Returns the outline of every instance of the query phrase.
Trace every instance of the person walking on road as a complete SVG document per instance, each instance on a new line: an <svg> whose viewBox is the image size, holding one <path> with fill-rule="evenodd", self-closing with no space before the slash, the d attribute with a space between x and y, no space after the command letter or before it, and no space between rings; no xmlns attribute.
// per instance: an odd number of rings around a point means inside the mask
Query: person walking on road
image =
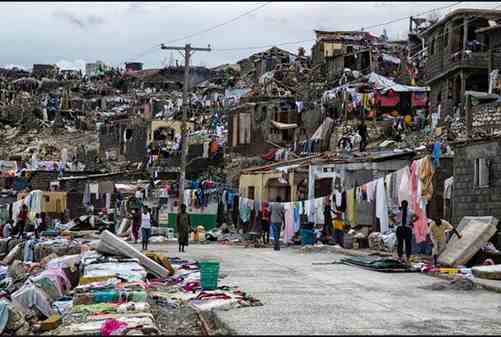
<svg viewBox="0 0 501 337"><path fill-rule="evenodd" d="M263 206L262 210L260 211L262 230L262 239L264 244L268 244L269 243L270 235L270 212L268 203L264 203Z"/></svg>
<svg viewBox="0 0 501 337"><path fill-rule="evenodd" d="M28 221L28 207L25 205L23 205L17 219L17 234L19 239L23 239L24 237L24 230L26 225Z"/></svg>
<svg viewBox="0 0 501 337"><path fill-rule="evenodd" d="M141 225L141 214L140 209L136 209L132 210L132 236L134 240L134 242L136 245L139 237L139 232Z"/></svg>
<svg viewBox="0 0 501 337"><path fill-rule="evenodd" d="M271 204L271 214L270 218L272 234L272 237L274 245L273 249L277 251L280 250L280 233L282 228L285 223L284 212L284 208L281 202L280 196L277 196L276 202Z"/></svg>
<svg viewBox="0 0 501 337"><path fill-rule="evenodd" d="M186 205L182 203L181 207L181 211L177 214L176 225L177 230L178 234L179 252L184 252L185 246L187 246L189 241L189 234L191 230L191 220L189 215L186 211Z"/></svg>
<svg viewBox="0 0 501 337"><path fill-rule="evenodd" d="M143 207L143 212L141 216L141 223L142 245L142 250L144 251L148 250L148 247L149 239L151 235L151 214L147 206Z"/></svg>
<svg viewBox="0 0 501 337"><path fill-rule="evenodd" d="M332 236L332 216L333 212L329 198L326 198L325 201L323 213L324 217L324 221L323 232L324 237L327 238L327 242Z"/></svg>

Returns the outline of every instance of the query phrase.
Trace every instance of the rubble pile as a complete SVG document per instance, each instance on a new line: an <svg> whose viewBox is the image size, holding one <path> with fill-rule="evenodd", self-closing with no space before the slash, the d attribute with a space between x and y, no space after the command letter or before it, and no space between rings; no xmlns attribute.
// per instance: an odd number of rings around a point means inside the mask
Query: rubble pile
<svg viewBox="0 0 501 337"><path fill-rule="evenodd" d="M0 133L4 135L2 143L0 145L0 153L8 154L8 156L18 156L26 160L30 160L33 152L38 150L38 160L50 161L61 160L61 152L65 148L72 153L76 153L83 143L88 146L97 144L97 137L94 133L74 130L58 129L59 130L47 129L31 129L27 130L17 127L10 127L4 124L3 129L0 125ZM7 154L6 156L2 158L7 158Z"/></svg>
<svg viewBox="0 0 501 337"><path fill-rule="evenodd" d="M97 242L65 239L59 236L51 239L43 233L41 239L35 239L28 232L28 240L18 241L15 250L16 254L4 259L4 265L0 266L0 313L4 324L0 326L0 332L15 335L24 335L32 333L58 335L116 335L187 334L200 335L204 334L198 313L242 307L263 305L259 301L243 292L236 286L219 285L215 290L203 290L201 283L201 274L198 262L173 257L169 258L154 252L147 252L143 255L125 242L105 231ZM71 230L63 233L72 234ZM62 232L56 231L55 236Z"/></svg>

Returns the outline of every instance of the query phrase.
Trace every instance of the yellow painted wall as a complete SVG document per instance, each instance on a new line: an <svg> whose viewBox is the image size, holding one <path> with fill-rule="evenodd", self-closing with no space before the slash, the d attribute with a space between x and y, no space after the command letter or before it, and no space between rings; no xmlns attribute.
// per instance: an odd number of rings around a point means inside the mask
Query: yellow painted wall
<svg viewBox="0 0 501 337"><path fill-rule="evenodd" d="M241 197L249 198L248 193L248 187L254 187L255 191L255 198L261 201L274 201L269 199L269 189L267 186L268 181L271 179L277 179L281 177L281 173L277 172L271 173L245 174L240 175L239 184L239 192ZM289 184L291 187L291 196L290 201L297 201L297 187L294 181L294 171L289 174Z"/></svg>
<svg viewBox="0 0 501 337"><path fill-rule="evenodd" d="M181 134L181 128L182 122L177 120L169 121L157 120L153 120L155 121L151 121L148 134L148 143L152 141L154 133L154 131L158 129L159 128L170 128L175 130L175 136L180 136ZM194 129L194 124L190 122L186 122L187 129Z"/></svg>

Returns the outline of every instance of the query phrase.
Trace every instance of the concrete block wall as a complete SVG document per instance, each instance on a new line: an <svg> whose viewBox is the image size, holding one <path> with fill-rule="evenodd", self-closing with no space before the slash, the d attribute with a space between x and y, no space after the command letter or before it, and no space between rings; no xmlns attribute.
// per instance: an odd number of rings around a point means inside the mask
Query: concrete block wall
<svg viewBox="0 0 501 337"><path fill-rule="evenodd" d="M465 216L493 216L497 218L501 218L501 149L500 142L494 142L471 145L454 149L455 153L453 168L454 175L453 204L453 210L452 221L457 224ZM486 158L491 160L492 165L490 169L490 186L483 188L475 187L474 180L474 172L475 158Z"/></svg>

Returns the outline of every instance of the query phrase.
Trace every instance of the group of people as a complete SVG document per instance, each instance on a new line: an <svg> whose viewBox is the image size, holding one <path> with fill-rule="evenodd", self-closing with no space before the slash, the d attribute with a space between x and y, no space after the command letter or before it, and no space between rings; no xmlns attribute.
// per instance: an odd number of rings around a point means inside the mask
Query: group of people
<svg viewBox="0 0 501 337"><path fill-rule="evenodd" d="M408 206L408 202L405 200L401 202L400 211L397 221L398 225L396 229L397 249L397 253L399 261L408 264L410 260L412 249L413 225L418 219L416 215L409 210ZM330 201L326 201L323 212L324 218L324 223L319 240L326 243L332 239L339 247L344 247L344 238L345 224L343 218L343 213L345 210L342 203L336 203L335 207L331 207ZM276 202L271 204L271 207L266 207L261 211L262 223L268 225L263 227L263 237L269 233L271 228L274 250L280 250L280 246L279 242L281 230L284 230L285 225L284 210L280 197L277 197ZM447 232L453 232L459 239L461 236L454 226L444 219L437 218L428 220L430 238L433 244L432 253L433 263L436 267L440 254L446 249L447 243Z"/></svg>
<svg viewBox="0 0 501 337"><path fill-rule="evenodd" d="M369 139L367 126L364 120L362 119L356 130L356 137L359 143L359 151L364 152L368 144ZM353 151L354 141L354 137L349 137L351 136L344 134L339 140L337 146L344 151L349 152Z"/></svg>

